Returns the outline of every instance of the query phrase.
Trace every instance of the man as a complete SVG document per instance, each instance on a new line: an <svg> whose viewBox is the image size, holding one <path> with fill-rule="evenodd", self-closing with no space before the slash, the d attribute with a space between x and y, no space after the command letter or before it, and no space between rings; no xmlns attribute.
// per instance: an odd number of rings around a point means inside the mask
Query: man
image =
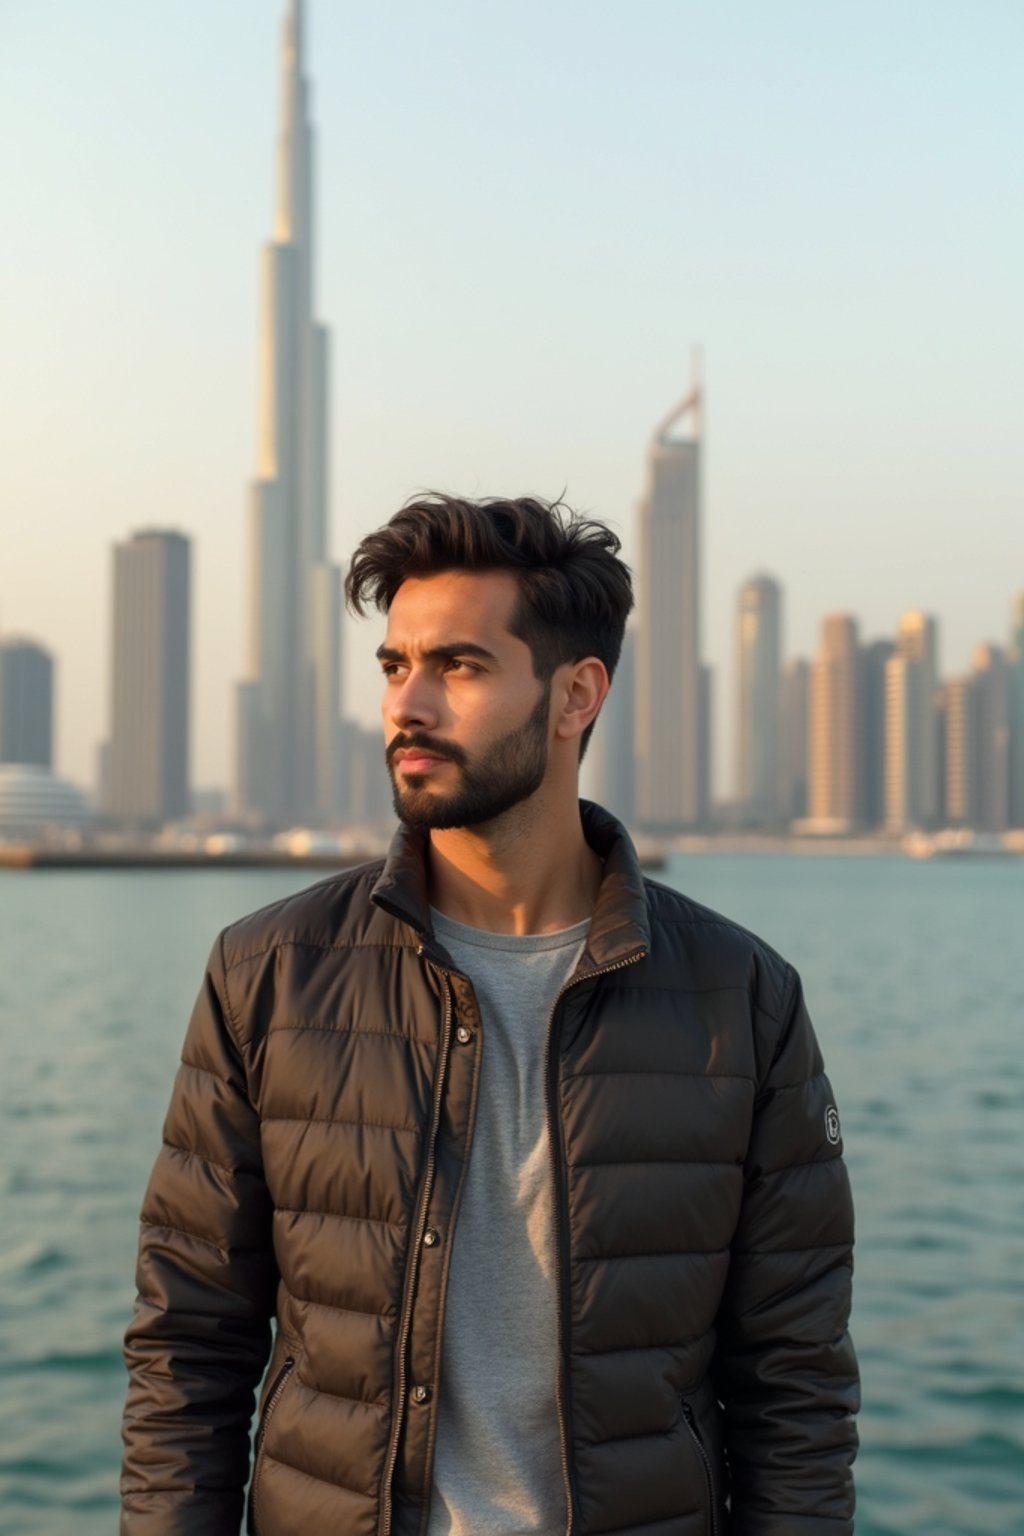
<svg viewBox="0 0 1024 1536"><path fill-rule="evenodd" d="M606 527L534 500L467 502L435 495L409 504L357 549L346 584L351 606L385 611L383 725L400 829L386 861L337 876L230 925L216 940L191 1022L143 1215L136 1312L128 1333L122 1536L235 1536L250 1472L249 1420L264 1367L249 1497L249 1528L262 1536L504 1536L643 1532L650 1536L843 1536L851 1531L857 1371L847 1332L853 1222L835 1108L795 971L769 947L731 922L641 875L626 832L610 815L577 799L578 763L610 684L632 599L628 572Z"/></svg>

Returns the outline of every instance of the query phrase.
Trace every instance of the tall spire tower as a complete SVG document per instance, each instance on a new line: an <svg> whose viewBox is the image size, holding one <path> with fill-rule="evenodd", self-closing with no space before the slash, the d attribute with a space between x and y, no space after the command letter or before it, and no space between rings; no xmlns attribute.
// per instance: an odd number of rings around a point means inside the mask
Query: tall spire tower
<svg viewBox="0 0 1024 1536"><path fill-rule="evenodd" d="M639 508L640 555L635 684L636 815L637 823L653 830L670 831L698 824L707 816L710 697L708 679L700 657L700 573L701 469L704 404L699 354L694 350L690 391L654 431L649 448L646 491Z"/></svg>
<svg viewBox="0 0 1024 1536"><path fill-rule="evenodd" d="M251 491L249 531L247 679L239 685L237 700L236 801L239 810L271 824L331 819L339 805L341 579L339 568L328 561L328 331L314 319L313 136L309 112L310 90L304 67L304 8L302 0L291 0L284 23L281 57L281 116L277 147L277 190L274 236L262 252L257 473Z"/></svg>

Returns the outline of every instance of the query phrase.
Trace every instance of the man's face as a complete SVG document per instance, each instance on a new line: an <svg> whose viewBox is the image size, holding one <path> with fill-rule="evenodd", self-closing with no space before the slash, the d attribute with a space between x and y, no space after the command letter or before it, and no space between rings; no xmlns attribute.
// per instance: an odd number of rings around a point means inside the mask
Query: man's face
<svg viewBox="0 0 1024 1536"><path fill-rule="evenodd" d="M405 824L423 830L475 826L492 821L539 789L548 767L550 685L535 678L529 647L508 629L518 595L517 581L509 572L471 573L453 571L404 581L390 606L386 638L378 653L385 676L383 711L387 764L392 781L396 814Z"/></svg>

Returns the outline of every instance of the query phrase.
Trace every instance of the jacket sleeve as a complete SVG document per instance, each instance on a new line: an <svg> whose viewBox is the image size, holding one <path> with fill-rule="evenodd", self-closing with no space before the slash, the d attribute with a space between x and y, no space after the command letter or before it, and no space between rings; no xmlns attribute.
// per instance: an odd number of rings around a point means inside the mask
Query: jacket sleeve
<svg viewBox="0 0 1024 1536"><path fill-rule="evenodd" d="M228 1007L222 934L214 944L189 1024L163 1130L163 1142L142 1203L135 1311L124 1341L129 1383L124 1419L121 1536L238 1536L249 1470L249 1433L255 1390L266 1364L277 1275L272 1253L271 1204L262 1171L259 1118L247 1092L246 1075Z"/></svg>
<svg viewBox="0 0 1024 1536"><path fill-rule="evenodd" d="M731 1481L729 1536L851 1536L854 1500L851 1466L858 1446L853 1416L860 1405L857 1364L847 1329L851 1295L853 1215L849 1183L842 1157L837 1111L796 972L788 965L778 1023L769 1020L768 1067L759 1082L744 1178L744 1193L720 1322L716 1378L724 1413L725 1446Z"/></svg>

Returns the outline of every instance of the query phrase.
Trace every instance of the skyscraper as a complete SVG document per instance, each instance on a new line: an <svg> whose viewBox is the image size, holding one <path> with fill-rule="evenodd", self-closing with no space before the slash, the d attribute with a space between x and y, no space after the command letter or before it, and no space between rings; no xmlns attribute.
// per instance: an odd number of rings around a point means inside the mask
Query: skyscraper
<svg viewBox="0 0 1024 1536"><path fill-rule="evenodd" d="M980 643L972 654L973 669L972 686L976 699L975 721L977 750L977 828L997 832L1005 830L1009 822L1009 673L1005 653L999 646Z"/></svg>
<svg viewBox="0 0 1024 1536"><path fill-rule="evenodd" d="M935 618L918 610L910 610L901 617L895 644L895 654L907 658L912 665L913 679L908 690L913 694L912 713L906 721L901 743L905 750L903 764L887 767L887 781L894 782L902 775L905 779L905 825L932 826L940 819L939 724L937 713L938 677L937 626ZM888 751L896 750L896 744L890 739ZM891 819L887 802L887 820Z"/></svg>
<svg viewBox="0 0 1024 1536"><path fill-rule="evenodd" d="M948 681L944 688L945 744L945 820L952 827L970 827L976 823L978 808L976 698L970 675Z"/></svg>
<svg viewBox="0 0 1024 1536"><path fill-rule="evenodd" d="M284 25L281 120L277 159L277 201L274 237L263 250L260 355L260 397L257 476L252 488L249 529L248 676L238 687L236 797L239 809L271 823L330 818L337 811L340 793L340 571L329 561L328 388L328 332L313 317L314 276L313 135L309 113L309 86L304 70L303 0L291 0Z"/></svg>
<svg viewBox="0 0 1024 1536"><path fill-rule="evenodd" d="M710 744L701 695L710 700L710 679L702 683L700 648L700 584L699 551L703 393L696 376L688 394L657 428L649 447L646 491L639 508L638 609L635 676L636 811L639 824L664 830L698 824L706 815ZM680 423L688 423L686 431L675 432Z"/></svg>
<svg viewBox="0 0 1024 1536"><path fill-rule="evenodd" d="M885 666L885 825L888 832L901 833L922 825L922 769L921 758L924 746L921 728L922 704L926 684L923 665L918 658L898 649L889 658Z"/></svg>
<svg viewBox="0 0 1024 1536"><path fill-rule="evenodd" d="M190 543L181 533L144 529L114 548L110 738L105 755L105 812L119 819L151 825L189 813L190 671Z"/></svg>
<svg viewBox="0 0 1024 1536"><path fill-rule="evenodd" d="M612 686L599 715L594 737L584 764L588 795L628 824L634 819L634 695L635 630L631 627L626 631Z"/></svg>
<svg viewBox="0 0 1024 1536"><path fill-rule="evenodd" d="M861 823L863 776L861 744L862 700L860 653L856 618L843 614L826 616L821 625L819 651L812 665L809 731L809 818L823 830L850 831Z"/></svg>
<svg viewBox="0 0 1024 1536"><path fill-rule="evenodd" d="M805 658L793 658L785 665L781 685L781 702L780 807L783 817L788 820L805 818L808 812L808 787L810 666Z"/></svg>
<svg viewBox="0 0 1024 1536"><path fill-rule="evenodd" d="M710 818L712 802L712 775L713 769L712 752L713 746L714 670L710 663L700 662L698 683L699 711L697 766L698 770L698 819L703 822Z"/></svg>
<svg viewBox="0 0 1024 1536"><path fill-rule="evenodd" d="M0 763L31 764L48 768L53 768L53 687L54 667L52 655L36 642L11 636L0 642Z"/></svg>
<svg viewBox="0 0 1024 1536"><path fill-rule="evenodd" d="M861 648L863 721L862 735L863 797L864 823L869 827L881 825L886 817L885 787L886 775L886 666L895 649L893 641L886 639L875 639Z"/></svg>
<svg viewBox="0 0 1024 1536"><path fill-rule="evenodd" d="M780 769L779 745L782 605L781 588L773 578L761 574L748 580L739 590L736 624L736 647L738 682L737 761L736 784L737 799L747 820L771 820L779 815Z"/></svg>
<svg viewBox="0 0 1024 1536"><path fill-rule="evenodd" d="M1024 827L1024 590L1014 595L1012 606L1010 646L1008 651L1010 704L1010 798L1009 810L1010 824L1015 827Z"/></svg>

